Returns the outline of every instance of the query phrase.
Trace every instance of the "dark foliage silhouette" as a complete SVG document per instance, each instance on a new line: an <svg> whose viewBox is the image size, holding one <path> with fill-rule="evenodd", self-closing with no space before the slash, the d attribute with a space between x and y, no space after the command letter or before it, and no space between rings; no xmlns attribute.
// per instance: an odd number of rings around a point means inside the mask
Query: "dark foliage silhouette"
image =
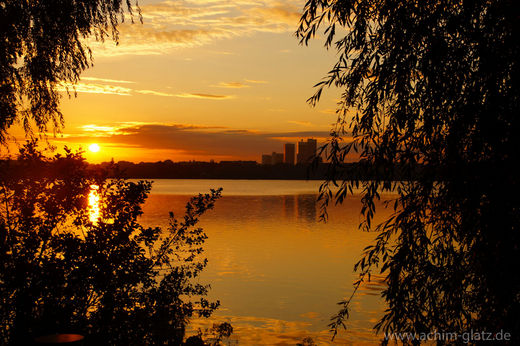
<svg viewBox="0 0 520 346"><path fill-rule="evenodd" d="M519 163L520 99L518 59L520 42L518 8L516 1L476 1L310 0L306 3L297 34L304 45L325 26L325 47L336 47L338 60L325 79L317 84L317 92L308 100L312 104L318 102L325 87L334 86L344 89L337 109L338 121L326 146L322 148L332 163L327 179L320 190L326 218L326 206L333 201L341 203L354 188L362 187L362 229L379 231L376 241L368 247L356 267L361 275L355 289L377 269L385 274L388 287L382 292L389 308L374 328L387 332L413 332L449 331L459 333L471 330L494 332L505 330L518 340L520 328L519 230L520 212ZM344 172L344 161L355 151L369 171L375 169L385 173L370 181L353 178ZM395 211L390 218L375 227L372 222L381 193L395 191L396 197L387 205ZM349 313L349 298L332 321L331 328L335 335ZM397 165L402 182L392 182ZM334 193L331 188L337 183L340 187Z"/></svg>
<svg viewBox="0 0 520 346"><path fill-rule="evenodd" d="M212 207L221 190L212 190L210 194L194 196L186 205L186 213L181 220L171 215L168 229L140 226L138 219L142 212L141 207L150 191L151 182L131 182L119 179L106 180L103 171L89 171L82 155L67 150L65 154L47 158L37 148L33 141L21 149L18 160L2 162L10 168L2 167L0 221L0 344L24 344L39 335L70 332L86 335L87 344L137 345L148 344L181 344L186 326L192 315L209 316L219 304L205 299L209 286L193 282L206 265L202 247L207 235L197 225L199 216ZM93 219L87 203L94 190L99 196L99 219Z"/></svg>
<svg viewBox="0 0 520 346"><path fill-rule="evenodd" d="M60 83L74 84L78 82L81 72L92 65L92 54L84 38L93 37L101 41L109 37L117 42L118 38L117 24L124 19L126 10L133 21L132 6L133 1L110 0L57 1L41 0L0 0L0 144L5 142L8 128L17 121L22 124L27 134L32 134L33 124L41 134L46 132L48 124L52 125L54 130L59 130L64 122L59 107L60 96L56 89Z"/></svg>
<svg viewBox="0 0 520 346"><path fill-rule="evenodd" d="M221 345L223 340L229 338L233 332L233 328L230 323L225 322L223 323L216 323L210 328L208 328L203 331L199 329L197 334L190 337L186 339L185 346L216 346Z"/></svg>

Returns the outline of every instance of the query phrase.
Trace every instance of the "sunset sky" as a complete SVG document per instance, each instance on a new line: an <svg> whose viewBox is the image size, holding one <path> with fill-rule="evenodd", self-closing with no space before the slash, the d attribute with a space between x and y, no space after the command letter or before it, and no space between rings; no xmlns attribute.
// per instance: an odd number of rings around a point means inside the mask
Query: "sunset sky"
<svg viewBox="0 0 520 346"><path fill-rule="evenodd" d="M77 98L68 99L65 93L61 104L66 123L63 133L51 141L59 147L65 145L87 149L92 142L101 145L98 153L87 151L86 156L92 162L115 160L143 161L174 160L260 160L261 153L282 152L283 143L310 137L325 138L336 118L334 111L339 92L333 89L324 94L318 108L311 108L305 100L313 94L313 87L328 71L335 61L335 53L324 49L322 40L314 40L309 47L300 46L294 34L304 1L245 0L233 1L216 0L140 1L144 24L131 24L129 20L120 26L120 42L118 46L109 40L103 44L92 41L95 67L84 72L81 82L76 86Z"/></svg>

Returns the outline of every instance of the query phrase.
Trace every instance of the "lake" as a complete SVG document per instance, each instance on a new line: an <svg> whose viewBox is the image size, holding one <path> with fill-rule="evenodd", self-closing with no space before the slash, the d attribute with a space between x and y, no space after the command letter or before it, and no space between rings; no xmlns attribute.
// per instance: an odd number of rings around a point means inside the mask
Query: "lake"
<svg viewBox="0 0 520 346"><path fill-rule="evenodd" d="M320 209L316 200L319 181L228 180L155 180L141 220L144 225L167 226L169 210L182 217L185 203L191 195L208 192L210 188L224 187L223 197L216 202L215 208L201 218L201 225L209 237L204 246L208 264L198 281L211 284L210 299L220 300L221 306L210 319L193 319L190 330L210 327L213 322L230 322L234 329L231 343L243 345L294 345L309 336L318 344L371 344L379 339L371 328L382 315L384 304L379 294L383 286L381 277L375 276L371 282L362 286L351 304L351 317L348 321L346 331L341 331L333 343L327 326L331 318L338 310L337 302L350 295L353 290L352 284L358 276L352 271L363 250L376 235L357 230L360 220L360 195L354 195L341 205L329 208L329 219L327 223L319 221ZM381 220L390 213L381 207L375 220Z"/></svg>

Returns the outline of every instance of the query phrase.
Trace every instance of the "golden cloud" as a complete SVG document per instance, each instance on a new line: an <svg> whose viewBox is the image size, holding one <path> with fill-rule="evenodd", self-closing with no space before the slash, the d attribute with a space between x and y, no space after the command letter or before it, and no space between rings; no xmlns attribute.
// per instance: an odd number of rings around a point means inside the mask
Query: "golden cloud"
<svg viewBox="0 0 520 346"><path fill-rule="evenodd" d="M68 92L102 94L118 95L123 96L129 96L137 94L167 97L190 98L205 99L222 100L234 98L236 95L226 95L202 93L179 93L175 94L152 90L140 90L124 87L105 84L93 84L79 83L74 85L69 83L61 83L56 89L57 91ZM111 80L109 79L95 78L98 80Z"/></svg>
<svg viewBox="0 0 520 346"><path fill-rule="evenodd" d="M137 90L135 92L140 94L149 95L162 96L171 97L176 95L168 93L167 93L150 90Z"/></svg>
<svg viewBox="0 0 520 346"><path fill-rule="evenodd" d="M79 82L78 84L63 83L56 87L56 91L67 92L85 93L102 94L109 94L114 95L127 96L131 95L132 89L118 86L107 85L103 84L88 84Z"/></svg>
<svg viewBox="0 0 520 346"><path fill-rule="evenodd" d="M132 84L136 82L124 80L119 80L109 79L94 77L81 77L81 80L92 81L102 82L111 83L130 84Z"/></svg>
<svg viewBox="0 0 520 346"><path fill-rule="evenodd" d="M282 150L284 141L295 143L302 138L321 138L326 136L329 132L316 131L277 133L266 133L243 129L235 129L193 124L132 122L133 123L90 124L82 126L74 133L67 133L63 139L54 139L58 142L71 143L84 143L86 139L96 137L96 141L101 144L123 145L153 150L175 150L195 156L200 155L207 155L215 157L240 157L259 158L261 153Z"/></svg>
<svg viewBox="0 0 520 346"><path fill-rule="evenodd" d="M261 1L238 1L231 4L225 0L203 1L188 0L180 2L165 1L154 4L141 6L144 24L121 24L119 28L120 34L120 45L116 46L109 43L104 44L89 42L93 46L97 46L95 54L99 56L113 56L133 54L144 55L164 54L172 49L194 47L211 43L217 40L246 36L259 32L289 33L295 31L299 17L299 9L300 3L293 0L283 2L267 0Z"/></svg>
<svg viewBox="0 0 520 346"><path fill-rule="evenodd" d="M314 125L310 122L306 121L301 121L291 120L286 122L290 123L303 126L308 127L312 126Z"/></svg>
<svg viewBox="0 0 520 346"><path fill-rule="evenodd" d="M216 86L226 88L245 88L250 87L249 85L239 82L221 82Z"/></svg>
<svg viewBox="0 0 520 346"><path fill-rule="evenodd" d="M249 83L260 84L267 84L268 82L269 81L260 80L256 80L246 79L245 81Z"/></svg>
<svg viewBox="0 0 520 346"><path fill-rule="evenodd" d="M217 95L213 94L195 93L184 93L182 94L178 94L174 95L177 97L186 98L191 98L210 99L215 99L220 100L233 98L236 96L232 95Z"/></svg>

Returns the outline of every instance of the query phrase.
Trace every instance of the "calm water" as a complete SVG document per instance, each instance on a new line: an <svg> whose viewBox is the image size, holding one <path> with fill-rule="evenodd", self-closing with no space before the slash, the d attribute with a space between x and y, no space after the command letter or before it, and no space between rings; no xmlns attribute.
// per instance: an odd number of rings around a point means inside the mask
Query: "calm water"
<svg viewBox="0 0 520 346"><path fill-rule="evenodd" d="M205 254L209 262L199 282L211 284L210 298L221 300L221 306L210 320L194 320L191 327L209 327L214 322L230 322L234 328L233 342L242 345L294 345L310 335L317 344L331 344L327 325L331 316L338 310L337 302L352 293L352 283L357 277L352 268L365 246L374 238L374 234L359 231L359 197L355 196L341 206L329 209L330 219L326 224L319 221L319 206L316 202L316 193L320 182L290 181L226 180L156 180L149 198L144 207L143 225L167 226L169 210L182 217L184 206L190 195L206 192L211 188L224 187L223 198L217 201L215 208L202 217L201 224L210 238L205 243ZM372 343L378 340L371 328L382 314L384 306L379 296L382 285L378 277L363 287L351 305L352 311L347 330L340 333L333 344ZM378 214L379 220L389 213L382 210Z"/></svg>

